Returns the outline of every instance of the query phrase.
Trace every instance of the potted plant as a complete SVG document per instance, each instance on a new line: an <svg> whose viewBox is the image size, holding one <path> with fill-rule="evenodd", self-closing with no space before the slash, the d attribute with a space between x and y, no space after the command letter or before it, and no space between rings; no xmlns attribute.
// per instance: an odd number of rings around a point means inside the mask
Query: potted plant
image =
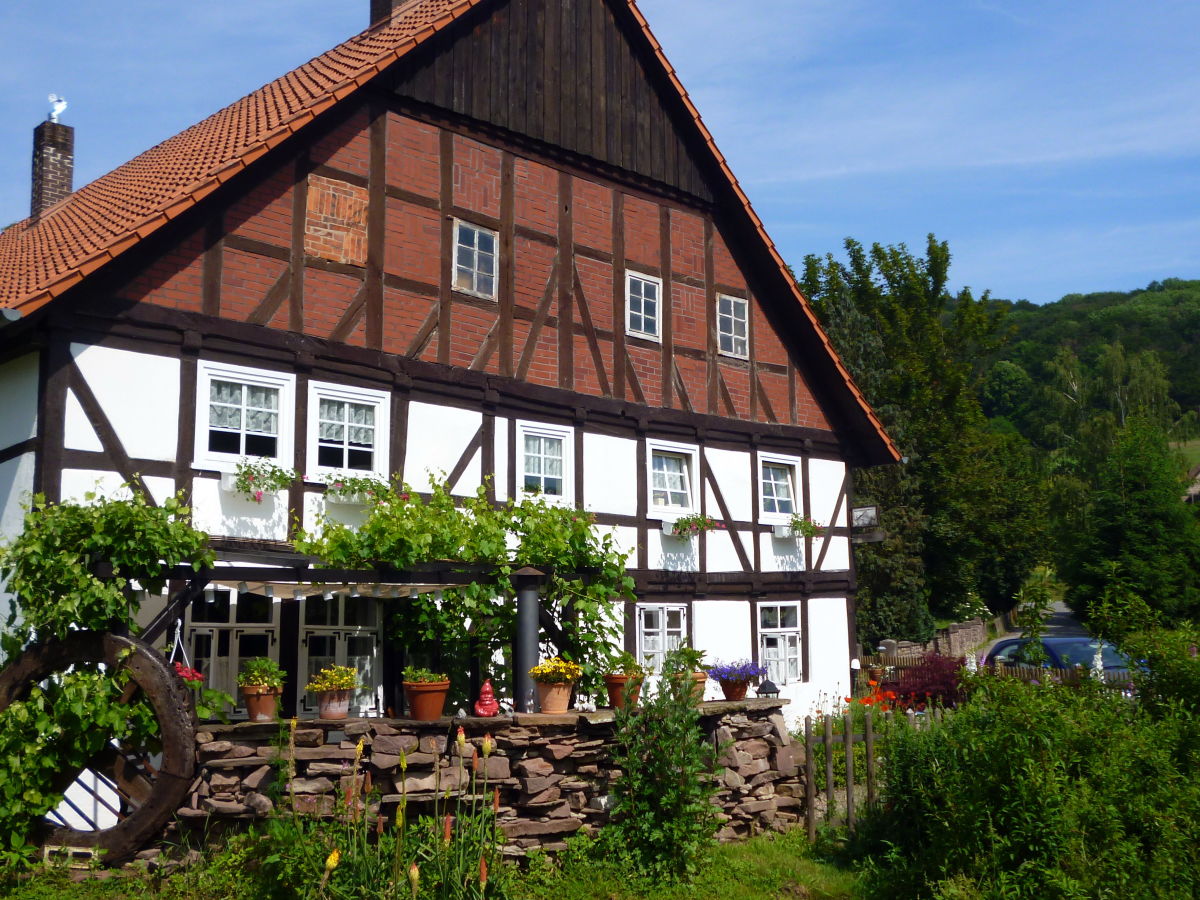
<svg viewBox="0 0 1200 900"><path fill-rule="evenodd" d="M451 682L446 674L436 673L428 669L409 666L403 670L403 684L409 715L412 719L426 721L435 720L441 718Z"/></svg>
<svg viewBox="0 0 1200 900"><path fill-rule="evenodd" d="M280 466L270 459L260 458L250 459L241 459L236 465L234 473L228 473L222 476L221 483L222 489L238 494L247 500L261 505L269 494L287 488L297 480L299 476L295 471Z"/></svg>
<svg viewBox="0 0 1200 900"><path fill-rule="evenodd" d="M616 658L612 672L605 674L604 679L608 693L609 705L616 709L631 708L636 706L643 681L647 673L644 667L640 665L634 656L627 652L622 652Z"/></svg>
<svg viewBox="0 0 1200 900"><path fill-rule="evenodd" d="M693 695L697 703L703 701L704 689L708 676L703 663L704 651L696 650L686 643L679 647L667 653L663 666L663 674L668 677L681 677L685 675L691 678L693 682Z"/></svg>
<svg viewBox="0 0 1200 900"><path fill-rule="evenodd" d="M736 701L745 699L748 687L752 681L757 683L758 679L767 674L767 667L748 660L742 660L729 663L718 663L707 668L708 677L719 682L726 700Z"/></svg>
<svg viewBox="0 0 1200 900"><path fill-rule="evenodd" d="M680 516L672 521L664 521L664 533L679 538L688 538L707 531L725 528L724 524L709 516L697 513Z"/></svg>
<svg viewBox="0 0 1200 900"><path fill-rule="evenodd" d="M242 693L249 721L256 722L273 721L276 717L279 699L286 674L273 659L263 657L254 657L246 660L238 676L237 681Z"/></svg>
<svg viewBox="0 0 1200 900"><path fill-rule="evenodd" d="M575 663L558 657L554 657L530 669L529 673L537 684L539 708L543 714L562 714L568 710L573 683L582 675L582 667Z"/></svg>
<svg viewBox="0 0 1200 900"><path fill-rule="evenodd" d="M318 695L318 717L324 719L347 719L351 692L359 687L357 671L354 667L331 665L320 670L306 686L305 690Z"/></svg>

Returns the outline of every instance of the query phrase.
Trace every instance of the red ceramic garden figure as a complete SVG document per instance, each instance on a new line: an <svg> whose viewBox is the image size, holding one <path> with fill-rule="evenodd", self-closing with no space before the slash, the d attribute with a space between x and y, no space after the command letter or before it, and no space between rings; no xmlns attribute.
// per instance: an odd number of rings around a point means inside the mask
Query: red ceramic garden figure
<svg viewBox="0 0 1200 900"><path fill-rule="evenodd" d="M484 717L491 717L496 716L499 710L499 705L494 695L494 692L490 678L485 680L481 688L479 698L474 705L474 711L477 716Z"/></svg>

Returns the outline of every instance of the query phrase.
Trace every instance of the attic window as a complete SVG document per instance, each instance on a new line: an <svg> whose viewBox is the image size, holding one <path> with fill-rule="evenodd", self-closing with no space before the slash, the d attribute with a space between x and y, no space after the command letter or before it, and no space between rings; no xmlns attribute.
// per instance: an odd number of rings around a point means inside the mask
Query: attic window
<svg viewBox="0 0 1200 900"><path fill-rule="evenodd" d="M455 220L455 261L454 288L459 291L487 299L494 299L497 268L497 233L462 221Z"/></svg>
<svg viewBox="0 0 1200 900"><path fill-rule="evenodd" d="M660 323L661 280L649 276L628 272L626 276L626 295L627 301L626 316L627 334L660 341Z"/></svg>
<svg viewBox="0 0 1200 900"><path fill-rule="evenodd" d="M722 295L718 295L718 314L717 318L719 345L719 350L723 354L740 358L748 358L748 301L743 298Z"/></svg>

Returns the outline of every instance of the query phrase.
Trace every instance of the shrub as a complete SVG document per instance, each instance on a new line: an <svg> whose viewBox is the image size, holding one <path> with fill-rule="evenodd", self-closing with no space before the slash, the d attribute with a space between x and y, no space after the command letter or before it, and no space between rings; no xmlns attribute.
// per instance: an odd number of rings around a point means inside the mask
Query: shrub
<svg viewBox="0 0 1200 900"><path fill-rule="evenodd" d="M612 763L624 773L615 786L617 801L611 824L602 831L601 843L613 853L627 854L635 869L651 877L673 882L691 876L712 844L717 812L711 801L714 790L711 775L716 761L712 746L702 739L691 679L687 674L663 675L654 688L644 692L639 710L616 710L616 744ZM667 672L682 672L691 664L676 651L667 654L663 668Z"/></svg>
<svg viewBox="0 0 1200 900"><path fill-rule="evenodd" d="M902 697L911 697L914 702L919 702L923 699L944 706L955 706L960 698L960 678L965 662L964 658L943 656L935 652L927 653L918 665L902 671L899 684L899 692Z"/></svg>
<svg viewBox="0 0 1200 900"><path fill-rule="evenodd" d="M1132 675L1139 699L1152 714L1165 714L1178 707L1195 712L1200 709L1200 626L1189 624L1178 629L1156 629L1131 635L1122 642L1121 647L1133 661Z"/></svg>
<svg viewBox="0 0 1200 900"><path fill-rule="evenodd" d="M1108 896L1125 898L1195 896L1200 886L1200 779L1196 773L1195 730L1184 716L1151 718L1121 695L1088 682L1073 689L981 675L967 679L971 698L940 726L926 732L897 727L886 737L884 803L864 821L856 851L863 858L870 896L884 898L939 896L1073 898Z"/></svg>

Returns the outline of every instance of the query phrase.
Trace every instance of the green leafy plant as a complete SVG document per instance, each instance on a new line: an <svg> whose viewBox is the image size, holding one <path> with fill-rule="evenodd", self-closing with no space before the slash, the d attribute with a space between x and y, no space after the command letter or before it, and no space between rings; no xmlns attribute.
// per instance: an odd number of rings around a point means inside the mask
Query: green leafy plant
<svg viewBox="0 0 1200 900"><path fill-rule="evenodd" d="M305 688L307 692L320 693L334 691L354 690L360 687L357 670L352 667L336 665L332 665L322 669L310 679Z"/></svg>
<svg viewBox="0 0 1200 900"><path fill-rule="evenodd" d="M437 683L449 680L447 674L435 672L429 669L409 666L403 670L403 681L410 683Z"/></svg>
<svg viewBox="0 0 1200 900"><path fill-rule="evenodd" d="M645 692L638 710L617 710L613 765L623 773L615 786L617 801L610 825L600 832L603 846L627 856L638 871L667 881L684 879L694 872L713 844L717 810L710 801L715 789L711 777L716 762L712 744L703 740L691 681L686 675L667 674ZM668 652L663 672L684 673L694 664L679 650Z"/></svg>
<svg viewBox="0 0 1200 900"><path fill-rule="evenodd" d="M639 663L634 655L626 651L622 651L615 658L608 668L608 674L617 674L630 677L645 677L648 673L647 669Z"/></svg>
<svg viewBox="0 0 1200 900"><path fill-rule="evenodd" d="M265 657L253 657L244 661L242 669L237 678L238 686L261 686L271 688L282 688L287 673L272 659Z"/></svg>
<svg viewBox="0 0 1200 900"><path fill-rule="evenodd" d="M674 522L672 528L672 534L678 537L688 537L711 530L724 529L725 525L712 517L699 513L694 513L679 517Z"/></svg>
<svg viewBox="0 0 1200 900"><path fill-rule="evenodd" d="M235 466L234 489L248 500L261 504L265 497L266 492L283 490L298 480L299 474L293 470L281 467L272 460L264 458L241 459Z"/></svg>
<svg viewBox="0 0 1200 900"><path fill-rule="evenodd" d="M816 522L808 516L800 513L795 513L789 521L789 526L794 534L807 538L814 538L819 536L823 533L824 527Z"/></svg>
<svg viewBox="0 0 1200 900"><path fill-rule="evenodd" d="M389 490L389 486L386 482L375 476L368 476L339 474L327 476L325 494L327 498L332 497L361 499L362 502L370 503L381 497L385 496Z"/></svg>
<svg viewBox="0 0 1200 900"><path fill-rule="evenodd" d="M218 719L222 721L228 721L228 712L235 704L234 698L225 692L206 687L206 678L202 672L177 661L174 664L174 670L192 692L195 711L198 719Z"/></svg>
<svg viewBox="0 0 1200 900"><path fill-rule="evenodd" d="M695 649L688 644L684 644L674 650L667 653L663 663L663 674L678 674L698 672L704 669L704 660L705 652Z"/></svg>

